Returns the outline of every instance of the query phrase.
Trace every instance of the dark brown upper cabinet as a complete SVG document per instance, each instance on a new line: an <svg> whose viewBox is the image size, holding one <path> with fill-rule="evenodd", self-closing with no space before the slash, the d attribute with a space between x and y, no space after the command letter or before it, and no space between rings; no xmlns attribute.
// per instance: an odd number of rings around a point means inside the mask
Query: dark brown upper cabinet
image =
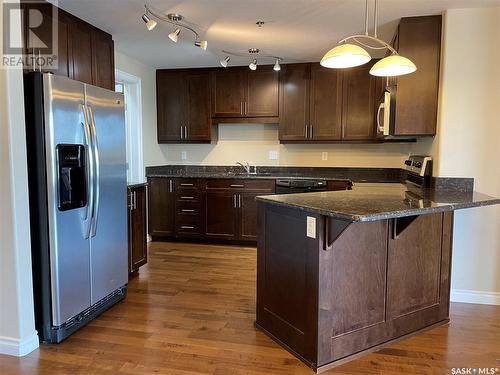
<svg viewBox="0 0 500 375"><path fill-rule="evenodd" d="M310 64L298 64L284 65L281 77L280 118L280 125L279 138L281 142L298 142L302 143L315 142L370 141L375 140L375 111L377 79L369 74L369 70L374 62L362 66L345 70L325 68L316 63Z"/></svg>
<svg viewBox="0 0 500 375"><path fill-rule="evenodd" d="M188 70L157 70L157 93L158 143L210 143L212 139L210 104L210 74L208 70L198 69Z"/></svg>
<svg viewBox="0 0 500 375"><path fill-rule="evenodd" d="M342 137L342 85L343 75L341 71L337 69L331 69L325 68L318 64L311 64L310 97L310 113L308 125L309 135L308 139L317 141L326 140L340 140Z"/></svg>
<svg viewBox="0 0 500 375"><path fill-rule="evenodd" d="M380 95L377 91L378 83L385 80L382 78L369 75L369 71L376 61L372 61L359 67L347 69L343 71L342 116L342 140L370 140L376 138L375 113L375 109L377 100Z"/></svg>
<svg viewBox="0 0 500 375"><path fill-rule="evenodd" d="M46 48L31 48L30 35L34 34L46 45L50 47L52 42L52 26L55 16L57 20L58 35L57 70L47 66L35 67L41 70L64 76L86 83L113 90L115 85L114 78L114 43L111 35L44 1L35 2L31 1L21 1L23 12L23 28L24 50L25 54L35 56L54 53ZM38 10L43 14L42 24L35 30L28 30L28 18L31 10ZM25 68L26 73L34 68L30 66Z"/></svg>
<svg viewBox="0 0 500 375"><path fill-rule="evenodd" d="M271 66L259 66L256 71L249 70L248 67L235 67L215 70L212 74L212 118L246 118L277 117L279 114L279 72L274 71Z"/></svg>
<svg viewBox="0 0 500 375"><path fill-rule="evenodd" d="M280 107L280 112L279 135L280 141L302 141L307 139L309 133L308 129L309 116L310 68L310 64L288 64L282 66L281 74Z"/></svg>
<svg viewBox="0 0 500 375"><path fill-rule="evenodd" d="M394 47L403 56L413 61L417 67L417 71L411 74L400 76L389 81L396 85L396 108L394 128L394 136L432 136L436 134L440 66L442 15L434 16L414 17L402 18L393 42Z"/></svg>

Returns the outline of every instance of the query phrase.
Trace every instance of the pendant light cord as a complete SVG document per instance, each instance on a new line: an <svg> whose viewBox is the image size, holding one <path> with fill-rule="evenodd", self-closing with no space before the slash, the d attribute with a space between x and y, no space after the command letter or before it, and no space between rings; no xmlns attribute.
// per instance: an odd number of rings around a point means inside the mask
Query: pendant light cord
<svg viewBox="0 0 500 375"><path fill-rule="evenodd" d="M370 0L366 0L365 3L365 35L369 35L369 24L368 5L368 1Z"/></svg>
<svg viewBox="0 0 500 375"><path fill-rule="evenodd" d="M375 0L374 17L374 37L376 38L378 37L377 32L378 14L378 0Z"/></svg>

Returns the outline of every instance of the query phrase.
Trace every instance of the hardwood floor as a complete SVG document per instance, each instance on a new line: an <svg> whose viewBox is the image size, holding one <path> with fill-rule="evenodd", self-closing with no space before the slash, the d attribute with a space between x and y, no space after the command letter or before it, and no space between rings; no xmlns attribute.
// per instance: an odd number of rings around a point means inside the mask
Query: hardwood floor
<svg viewBox="0 0 500 375"><path fill-rule="evenodd" d="M40 349L23 358L0 356L0 375L28 374L212 374L216 375L299 374L314 374L306 366L262 333L254 329L256 252L254 248L172 243L153 243L150 247L149 264L141 269L138 277L130 281L128 298L59 345L41 345ZM500 306L452 304L451 323L426 332L330 370L326 374L450 374L453 367L500 367Z"/></svg>

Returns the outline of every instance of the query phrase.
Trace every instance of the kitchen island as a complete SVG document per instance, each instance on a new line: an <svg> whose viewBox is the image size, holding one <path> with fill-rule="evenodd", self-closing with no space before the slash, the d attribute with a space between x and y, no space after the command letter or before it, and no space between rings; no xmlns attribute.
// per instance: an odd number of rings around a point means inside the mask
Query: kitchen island
<svg viewBox="0 0 500 375"><path fill-rule="evenodd" d="M499 204L500 200L471 191L446 191L431 189L412 189L410 185L397 184L357 184L352 191L266 196L258 197L257 310L256 325L315 370L320 372L393 341L449 321L450 279L454 210L485 205Z"/></svg>

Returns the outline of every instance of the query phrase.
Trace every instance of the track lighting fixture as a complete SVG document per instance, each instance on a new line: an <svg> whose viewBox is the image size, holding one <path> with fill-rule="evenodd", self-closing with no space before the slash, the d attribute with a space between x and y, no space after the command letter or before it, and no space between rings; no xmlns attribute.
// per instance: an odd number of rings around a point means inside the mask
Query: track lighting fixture
<svg viewBox="0 0 500 375"><path fill-rule="evenodd" d="M177 43L179 34L180 34L181 30L178 28L176 29L168 35L169 39L173 41L175 43Z"/></svg>
<svg viewBox="0 0 500 375"><path fill-rule="evenodd" d="M409 59L399 55L395 49L387 43L377 37L378 10L378 0L375 0L374 21L374 36L368 34L368 0L366 0L365 7L365 33L357 35L350 36L339 41L337 46L328 51L321 60L320 64L325 67L330 68L347 68L362 65L370 61L372 56L361 46L371 49L379 50L384 49L390 50L391 54L377 62L370 70L370 74L376 76L397 76L411 73L417 70L415 64ZM360 45L346 43L350 41L353 41ZM368 43L370 42L378 44L377 46Z"/></svg>
<svg viewBox="0 0 500 375"><path fill-rule="evenodd" d="M257 70L258 64L257 57L262 63L262 60L267 61L269 60L274 61L273 70L277 72L281 70L281 66L280 64L283 60L283 58L277 56L265 54L261 54L261 51L257 48L250 48L244 52L237 52L233 51L223 50L221 52L225 54L225 58L220 60L219 62L222 67L227 67L230 60L230 56L234 56L238 58L246 58L251 60L248 66L253 71Z"/></svg>
<svg viewBox="0 0 500 375"><path fill-rule="evenodd" d="M225 68L227 67L230 60L230 58L231 57L227 56L222 60L220 60L220 65Z"/></svg>
<svg viewBox="0 0 500 375"><path fill-rule="evenodd" d="M144 5L145 9L145 13L143 14L142 18L146 25L149 30L153 30L156 26L157 22L150 17L153 17L159 20L176 26L176 29L168 35L169 39L176 43L178 42L178 38L181 32L181 30L185 29L191 31L194 35L194 45L204 50L207 50L208 42L205 40L201 40L199 33L187 23L183 22L184 17L181 15L172 13L165 15L156 12L151 9L148 5Z"/></svg>
<svg viewBox="0 0 500 375"><path fill-rule="evenodd" d="M206 50L208 45L208 42L205 40L201 41L195 41L194 45L204 50Z"/></svg>
<svg viewBox="0 0 500 375"><path fill-rule="evenodd" d="M249 64L249 68L254 71L257 69L257 60L255 59Z"/></svg>
<svg viewBox="0 0 500 375"><path fill-rule="evenodd" d="M146 12L146 13L142 15L142 19L145 23L148 30L150 31L154 29L157 25L157 22L151 19L150 18L147 14L149 12Z"/></svg>
<svg viewBox="0 0 500 375"><path fill-rule="evenodd" d="M276 61L273 68L274 71L280 71L281 69L280 62L279 64L280 60L281 59L276 59Z"/></svg>

